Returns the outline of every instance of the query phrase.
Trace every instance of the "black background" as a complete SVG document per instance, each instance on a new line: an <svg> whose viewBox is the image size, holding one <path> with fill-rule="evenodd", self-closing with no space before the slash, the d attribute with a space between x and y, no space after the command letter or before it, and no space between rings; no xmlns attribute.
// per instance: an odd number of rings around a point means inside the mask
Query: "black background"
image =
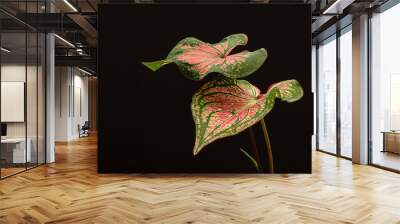
<svg viewBox="0 0 400 224"><path fill-rule="evenodd" d="M99 116L98 171L107 173L112 172L126 172L217 173L231 172L235 173L256 172L251 164L238 149L243 148L252 153L248 129L238 135L213 142L194 157L192 153L195 135L194 125L190 109L191 97L199 87L217 74L209 74L206 79L198 82L188 80L180 74L175 63L165 66L155 73L141 65L141 61L150 61L164 59L177 42L186 37L192 36L209 43L214 43L231 34L244 33L248 35L249 41L247 46L239 48L235 52L245 49L252 51L264 47L268 52L268 59L260 69L246 79L266 93L267 87L275 82L296 78L305 89L305 96L299 101L291 104L277 101L273 110L266 117L274 155L275 173L311 173L311 137L313 128L311 82L311 16L309 6L303 5L296 6L251 4L229 5L225 4L213 5L138 4L136 5L101 5L99 9ZM267 162L260 124L256 124L253 129L256 134L258 148L261 153L262 162Z"/></svg>

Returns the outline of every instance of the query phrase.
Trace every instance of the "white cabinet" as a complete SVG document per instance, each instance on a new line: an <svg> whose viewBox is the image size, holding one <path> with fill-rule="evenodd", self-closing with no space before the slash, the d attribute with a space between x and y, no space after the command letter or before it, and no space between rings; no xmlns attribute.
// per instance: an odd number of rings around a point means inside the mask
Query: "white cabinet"
<svg viewBox="0 0 400 224"><path fill-rule="evenodd" d="M27 138L27 145L25 142L25 138L9 138L5 139L2 139L1 142L2 145L6 145L6 147L11 147L12 149L12 163L20 163L31 162L32 160L32 152L31 154L32 143L31 139ZM26 151L25 148L25 143L26 145Z"/></svg>

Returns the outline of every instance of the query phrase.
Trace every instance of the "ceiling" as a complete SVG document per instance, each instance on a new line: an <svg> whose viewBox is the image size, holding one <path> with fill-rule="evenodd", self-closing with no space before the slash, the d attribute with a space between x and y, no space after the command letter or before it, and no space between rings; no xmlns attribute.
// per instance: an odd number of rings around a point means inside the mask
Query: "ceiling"
<svg viewBox="0 0 400 224"><path fill-rule="evenodd" d="M388 0L340 0L340 4L335 4L335 0L153 0L51 0L47 0L49 4L46 5L46 0L31 1L19 0L0 0L0 18L3 32L8 30L4 28L8 27L12 34L3 35L4 40L3 43L8 43L9 47L15 48L14 54L25 53L17 46L24 46L23 35L18 35L18 30L24 30L27 24L31 25L33 29L42 31L55 32L62 38L56 38L56 55L60 56L59 59L66 60L61 63L75 63L82 61L89 60L92 64L91 68L95 69L97 41L97 12L99 4L112 3L117 4L124 3L181 2L247 2L271 4L310 4L312 9L313 19L312 29L314 38L321 35L346 14L355 14L368 8L372 8ZM76 46L73 48L62 39L63 39ZM329 14L322 13L329 8ZM52 14L47 13L51 7ZM33 44L28 47L28 52L30 52L30 46L34 47Z"/></svg>

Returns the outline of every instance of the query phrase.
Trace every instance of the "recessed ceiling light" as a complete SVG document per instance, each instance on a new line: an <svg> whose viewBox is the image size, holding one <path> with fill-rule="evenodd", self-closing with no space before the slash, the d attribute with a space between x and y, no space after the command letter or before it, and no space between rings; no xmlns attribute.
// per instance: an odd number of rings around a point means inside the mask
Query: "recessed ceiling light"
<svg viewBox="0 0 400 224"><path fill-rule="evenodd" d="M69 46L73 48L75 48L75 44L74 46L73 44L62 37L56 34L54 34L54 36Z"/></svg>
<svg viewBox="0 0 400 224"><path fill-rule="evenodd" d="M78 12L78 10L67 0L63 0L65 4L69 6L69 8L71 8L74 12Z"/></svg>
<svg viewBox="0 0 400 224"><path fill-rule="evenodd" d="M79 71L80 71L90 76L94 75L93 74L85 70L78 67L77 67Z"/></svg>

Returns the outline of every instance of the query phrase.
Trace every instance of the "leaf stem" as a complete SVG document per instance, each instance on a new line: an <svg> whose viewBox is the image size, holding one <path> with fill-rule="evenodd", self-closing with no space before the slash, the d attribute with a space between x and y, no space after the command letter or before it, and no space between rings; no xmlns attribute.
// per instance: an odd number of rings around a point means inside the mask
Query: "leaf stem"
<svg viewBox="0 0 400 224"><path fill-rule="evenodd" d="M260 121L262 128L266 145L267 152L268 158L268 163L269 171L270 173L274 173L274 167L273 158L272 149L271 145L267 128L264 118L260 120Z"/></svg>
<svg viewBox="0 0 400 224"><path fill-rule="evenodd" d="M262 170L260 156L260 155L257 145L255 136L254 132L253 127L249 127L251 128L248 128L253 151L256 160L259 165L259 168L261 172Z"/></svg>
<svg viewBox="0 0 400 224"><path fill-rule="evenodd" d="M256 168L257 172L261 172L258 162L249 154L243 149L241 147L240 150L252 163L255 168Z"/></svg>

